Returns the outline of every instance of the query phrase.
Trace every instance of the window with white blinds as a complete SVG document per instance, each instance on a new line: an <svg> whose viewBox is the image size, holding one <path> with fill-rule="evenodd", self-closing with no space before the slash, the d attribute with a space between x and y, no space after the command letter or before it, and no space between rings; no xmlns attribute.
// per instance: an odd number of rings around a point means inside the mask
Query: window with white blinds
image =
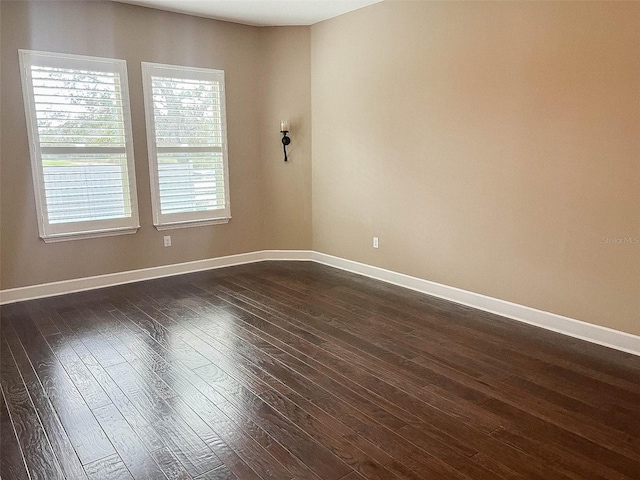
<svg viewBox="0 0 640 480"><path fill-rule="evenodd" d="M220 70L165 65L142 62L142 68L150 168L154 224L159 230L173 228L229 222L230 217L228 178L224 82L224 72Z"/></svg>
<svg viewBox="0 0 640 480"><path fill-rule="evenodd" d="M38 213L40 235L46 242L135 232L139 228L135 182L130 113L127 84L126 61L120 60L21 50L19 52L36 202Z"/></svg>

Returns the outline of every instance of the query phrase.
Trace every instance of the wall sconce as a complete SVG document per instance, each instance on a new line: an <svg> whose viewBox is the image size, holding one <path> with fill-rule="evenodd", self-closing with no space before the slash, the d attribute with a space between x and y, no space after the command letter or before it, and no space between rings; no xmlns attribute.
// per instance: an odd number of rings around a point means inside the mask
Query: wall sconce
<svg viewBox="0 0 640 480"><path fill-rule="evenodd" d="M287 120L283 120L282 122L281 120L281 125L282 141L284 153L284 161L287 162L288 160L286 148L286 146L290 144L291 140L288 136L289 130L289 123Z"/></svg>

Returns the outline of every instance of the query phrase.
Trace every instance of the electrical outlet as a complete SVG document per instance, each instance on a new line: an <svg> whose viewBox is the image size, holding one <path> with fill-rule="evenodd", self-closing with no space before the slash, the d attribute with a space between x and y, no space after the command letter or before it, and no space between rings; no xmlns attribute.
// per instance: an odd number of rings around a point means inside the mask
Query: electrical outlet
<svg viewBox="0 0 640 480"><path fill-rule="evenodd" d="M171 240L171 236L164 236L164 247L170 247L172 245Z"/></svg>
<svg viewBox="0 0 640 480"><path fill-rule="evenodd" d="M379 248L379 240L377 236L374 236L373 239L373 248Z"/></svg>

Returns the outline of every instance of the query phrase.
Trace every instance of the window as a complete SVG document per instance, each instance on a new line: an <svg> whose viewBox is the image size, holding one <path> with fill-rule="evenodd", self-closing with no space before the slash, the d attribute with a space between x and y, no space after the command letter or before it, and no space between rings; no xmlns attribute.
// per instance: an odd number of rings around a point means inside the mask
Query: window
<svg viewBox="0 0 640 480"><path fill-rule="evenodd" d="M139 226L137 207L130 111L127 84L126 62L121 60L21 50L19 54L33 177L40 236L47 242L129 233L135 233Z"/></svg>
<svg viewBox="0 0 640 480"><path fill-rule="evenodd" d="M158 230L188 226L206 225L229 222L230 217L227 156L224 72L219 70L163 65L143 62L142 67L148 142L154 224Z"/></svg>

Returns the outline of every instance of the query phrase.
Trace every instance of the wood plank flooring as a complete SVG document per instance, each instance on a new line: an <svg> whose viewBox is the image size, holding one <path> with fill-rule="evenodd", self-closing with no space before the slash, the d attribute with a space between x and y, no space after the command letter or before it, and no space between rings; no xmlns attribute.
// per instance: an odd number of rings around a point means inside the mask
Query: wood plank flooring
<svg viewBox="0 0 640 480"><path fill-rule="evenodd" d="M467 479L640 479L640 358L323 266L304 262L267 262L9 305L1 308L1 479L105 479L376 480Z"/></svg>

